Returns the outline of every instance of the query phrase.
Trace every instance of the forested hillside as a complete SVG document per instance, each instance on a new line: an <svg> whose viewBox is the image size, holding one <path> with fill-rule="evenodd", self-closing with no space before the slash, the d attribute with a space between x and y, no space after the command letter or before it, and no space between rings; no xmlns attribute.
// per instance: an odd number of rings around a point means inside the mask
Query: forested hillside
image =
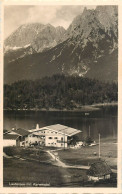
<svg viewBox="0 0 122 194"><path fill-rule="evenodd" d="M93 79L84 78L76 76L66 76L57 74L51 77L45 77L41 79L33 81L25 80L16 82L10 85L5 85L4 88L4 109L47 109L47 110L52 108L57 109L62 109L60 110L67 109L79 109L84 105L90 105L96 103L101 103L117 101L117 93L118 89L116 83L107 83L103 82Z"/></svg>

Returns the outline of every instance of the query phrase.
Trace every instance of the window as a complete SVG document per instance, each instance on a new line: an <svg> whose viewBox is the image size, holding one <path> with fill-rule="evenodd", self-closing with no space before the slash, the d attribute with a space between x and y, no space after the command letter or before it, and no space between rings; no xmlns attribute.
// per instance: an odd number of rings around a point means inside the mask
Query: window
<svg viewBox="0 0 122 194"><path fill-rule="evenodd" d="M61 137L61 141L63 141L63 137Z"/></svg>
<svg viewBox="0 0 122 194"><path fill-rule="evenodd" d="M56 137L54 137L54 139L59 139Z"/></svg>
<svg viewBox="0 0 122 194"><path fill-rule="evenodd" d="M52 139L52 137L47 138L50 139Z"/></svg>

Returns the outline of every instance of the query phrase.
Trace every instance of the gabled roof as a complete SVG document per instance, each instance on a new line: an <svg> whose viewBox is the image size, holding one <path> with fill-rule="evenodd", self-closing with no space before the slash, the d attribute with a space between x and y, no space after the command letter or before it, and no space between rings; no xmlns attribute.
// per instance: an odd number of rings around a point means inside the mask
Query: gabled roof
<svg viewBox="0 0 122 194"><path fill-rule="evenodd" d="M74 128L69 127L64 125L58 124L54 124L56 125L52 125L45 127L47 128L55 131L66 135L69 136L71 136L81 132L81 131Z"/></svg>
<svg viewBox="0 0 122 194"><path fill-rule="evenodd" d="M57 132L57 133L69 136L72 136L81 132L83 131L79 130L78 130L74 128L69 127L64 125L59 124L55 124L53 125L47 126L42 128L34 129L29 130L29 132L33 133L36 132L40 131L40 132L44 130L48 129L52 131Z"/></svg>
<svg viewBox="0 0 122 194"><path fill-rule="evenodd" d="M90 169L89 169L87 174L91 176L98 177L110 174L111 173L112 173L111 169L105 161L100 160L92 164L91 165Z"/></svg>
<svg viewBox="0 0 122 194"><path fill-rule="evenodd" d="M31 133L43 130L45 128L40 128L38 129L33 129L27 130Z"/></svg>
<svg viewBox="0 0 122 194"><path fill-rule="evenodd" d="M14 132L20 136L26 136L30 134L30 132L24 129L19 128L12 131Z"/></svg>
<svg viewBox="0 0 122 194"><path fill-rule="evenodd" d="M14 134L4 134L3 137L3 139L14 140L16 140L19 136L20 135Z"/></svg>

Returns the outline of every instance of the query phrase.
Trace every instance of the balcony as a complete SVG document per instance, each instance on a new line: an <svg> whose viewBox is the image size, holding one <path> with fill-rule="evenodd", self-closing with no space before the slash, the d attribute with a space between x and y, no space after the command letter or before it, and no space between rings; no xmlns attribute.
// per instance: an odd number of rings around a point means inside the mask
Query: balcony
<svg viewBox="0 0 122 194"><path fill-rule="evenodd" d="M67 143L67 141L61 140L57 140L57 143Z"/></svg>

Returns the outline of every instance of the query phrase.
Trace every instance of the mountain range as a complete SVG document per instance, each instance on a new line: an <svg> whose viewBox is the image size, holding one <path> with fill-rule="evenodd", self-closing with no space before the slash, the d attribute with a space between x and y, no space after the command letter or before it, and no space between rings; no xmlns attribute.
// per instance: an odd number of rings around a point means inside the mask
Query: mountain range
<svg viewBox="0 0 122 194"><path fill-rule="evenodd" d="M93 78L105 81L117 81L118 75L118 6L97 6L95 10L93 8L92 10L84 8L84 11L80 15L76 16L66 31L62 26L55 27L50 24L44 25L39 23L35 23L25 24L21 26L15 31L5 40L4 45L4 82L9 84L19 80L23 80L28 79L32 80L39 79L45 76L50 76L59 73L67 75L73 75L85 77Z"/></svg>

